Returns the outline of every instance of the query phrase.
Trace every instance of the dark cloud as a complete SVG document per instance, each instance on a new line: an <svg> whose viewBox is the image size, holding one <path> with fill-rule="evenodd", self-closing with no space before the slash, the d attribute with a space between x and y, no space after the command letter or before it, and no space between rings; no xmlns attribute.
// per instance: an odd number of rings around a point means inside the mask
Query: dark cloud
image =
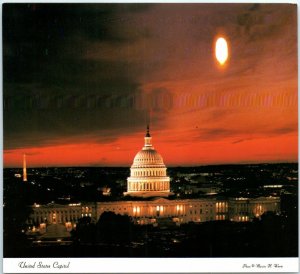
<svg viewBox="0 0 300 274"><path fill-rule="evenodd" d="M237 24L240 34L248 37L247 42L256 40L261 39L267 39L280 33L285 29L287 25L290 25L290 21L293 17L290 16L295 10L293 5L272 5L254 4L254 5L237 15ZM282 8L285 12L280 11Z"/></svg>
<svg viewBox="0 0 300 274"><path fill-rule="evenodd" d="M296 124L295 126L289 127L276 128L272 130L272 133L276 135L279 135L292 133L296 133L298 132L298 128Z"/></svg>
<svg viewBox="0 0 300 274"><path fill-rule="evenodd" d="M216 140L220 139L220 140L228 138L235 138L239 136L242 137L231 143L235 144L250 140L284 135L294 133L296 134L298 130L297 125L293 125L295 126L291 126L279 128L264 128L258 127L255 132L251 128L242 130L243 129L229 127L227 128L201 128L191 131L194 136L196 132L195 140L210 141Z"/></svg>
<svg viewBox="0 0 300 274"><path fill-rule="evenodd" d="M141 34L122 32L118 26L131 18L126 18L131 12L136 13L149 9L150 5L119 5L105 4L101 5L37 4L4 4L3 10L4 88L4 145L6 149L30 146L58 144L67 140L75 140L81 136L98 135L97 141L101 143L114 140L120 132L133 131L141 125L145 125L145 109L136 109L134 101L135 96L140 93L139 85L130 66L122 60L89 60L82 58L88 50L89 43L96 41L119 45L125 43L136 40ZM117 129L113 137L102 137L105 131Z"/></svg>
<svg viewBox="0 0 300 274"><path fill-rule="evenodd" d="M201 137L204 138L208 138L208 139L220 136L224 137L231 136L233 135L235 131L233 130L227 129L216 128L212 129L207 129L201 130Z"/></svg>
<svg viewBox="0 0 300 274"><path fill-rule="evenodd" d="M30 156L41 155L41 153L39 152L30 152L28 153L27 151L26 156Z"/></svg>
<svg viewBox="0 0 300 274"><path fill-rule="evenodd" d="M240 139L231 143L234 144L235 144L243 142L247 140L251 140L249 139Z"/></svg>
<svg viewBox="0 0 300 274"><path fill-rule="evenodd" d="M3 4L3 57L4 145L5 149L37 146L52 145L89 139L101 143L111 143L124 134L134 133L144 127L150 110L152 111L152 122L163 126L168 130L168 118L176 107L173 100L176 88L183 94L190 93L200 94L212 90L216 93L241 90L253 83L273 84L273 61L282 60L275 76L282 81L293 78L294 67L290 61L296 54L296 41L293 35L296 24L295 8L291 5L276 6L270 5L237 4L233 5L191 4ZM221 28L230 38L233 51L232 64L226 73L217 74L211 59L212 51L211 42ZM200 110L208 123L222 120L239 114L240 110L228 108L207 110L197 108L180 110L179 115L184 111L193 113ZM202 129L198 135L204 140L237 135L243 131L237 128L233 130L227 129L221 124L212 129ZM289 129L281 127L276 133L283 134ZM190 91L187 83L192 83L196 91ZM277 43L278 51L273 50L273 43ZM272 77L264 77L268 71ZM263 81L257 81L261 77Z"/></svg>

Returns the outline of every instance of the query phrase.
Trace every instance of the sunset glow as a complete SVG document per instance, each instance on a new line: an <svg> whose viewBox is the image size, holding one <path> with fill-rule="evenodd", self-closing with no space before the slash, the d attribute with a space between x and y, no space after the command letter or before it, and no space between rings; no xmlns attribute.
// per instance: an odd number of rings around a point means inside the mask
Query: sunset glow
<svg viewBox="0 0 300 274"><path fill-rule="evenodd" d="M239 140L233 137L226 138L215 141L194 142L190 144L184 142L176 146L169 142L167 136L163 136L161 132L152 132L154 146L160 153L164 157L164 161L167 166L188 165L211 164L238 163L250 163L261 162L297 162L297 155L294 150L297 145L297 139L294 134L289 134L283 137L264 138L252 136L254 138L245 141ZM6 151L4 155L4 161L7 166L22 166L22 154L26 150L27 162L27 167L72 166L130 166L135 155L143 146L144 131L136 136L128 136L110 144L104 145L93 143L81 144L83 143L47 147L10 150ZM183 133L178 132L179 135Z"/></svg>
<svg viewBox="0 0 300 274"><path fill-rule="evenodd" d="M22 155L26 154L27 167L44 166L131 166L134 155L142 148L148 120L154 147L160 152L167 166L179 166L234 163L298 162L298 118L297 9L293 5L245 4L125 4L102 4L80 5L14 4L4 6L3 29L3 85L4 167L22 167Z"/></svg>

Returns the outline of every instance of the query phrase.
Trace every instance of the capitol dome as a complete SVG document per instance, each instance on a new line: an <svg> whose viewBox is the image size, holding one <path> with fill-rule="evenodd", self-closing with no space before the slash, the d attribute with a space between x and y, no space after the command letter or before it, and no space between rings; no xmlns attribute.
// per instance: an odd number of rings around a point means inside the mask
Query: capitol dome
<svg viewBox="0 0 300 274"><path fill-rule="evenodd" d="M164 165L162 157L156 150L152 149L148 149L146 150L143 149L137 153L134 159L133 166L141 166L158 165Z"/></svg>
<svg viewBox="0 0 300 274"><path fill-rule="evenodd" d="M149 132L149 127L147 127L147 132L144 138L145 142L144 146L136 155L130 170L130 176L127 180L127 192L125 192L125 195L138 196L148 197L155 196L166 196L170 195L170 179L167 175L166 171L167 169L164 164L162 156L156 151L152 145L152 138Z"/></svg>

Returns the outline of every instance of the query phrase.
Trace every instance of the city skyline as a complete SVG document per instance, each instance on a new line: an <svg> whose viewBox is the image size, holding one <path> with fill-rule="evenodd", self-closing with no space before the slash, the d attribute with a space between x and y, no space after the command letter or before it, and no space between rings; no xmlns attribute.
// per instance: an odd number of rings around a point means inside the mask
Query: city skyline
<svg viewBox="0 0 300 274"><path fill-rule="evenodd" d="M298 162L297 65L296 5L288 4L86 4L61 4L3 4L4 116L4 167L21 167L23 154L27 154L27 167L50 166L130 166L134 155L141 149L147 123L149 119L154 147L161 153L167 166L179 166L236 163ZM218 66L214 54L214 42L219 35L225 37L229 46L229 59L224 67Z"/></svg>

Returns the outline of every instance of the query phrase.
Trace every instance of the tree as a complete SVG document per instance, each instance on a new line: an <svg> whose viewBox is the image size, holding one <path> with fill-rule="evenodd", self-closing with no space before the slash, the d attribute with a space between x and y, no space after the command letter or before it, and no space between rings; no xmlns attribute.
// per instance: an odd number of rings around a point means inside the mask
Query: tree
<svg viewBox="0 0 300 274"><path fill-rule="evenodd" d="M133 223L130 217L126 215L120 215L113 212L104 212L100 217L97 223L97 241L107 243L127 243L131 241L133 237Z"/></svg>
<svg viewBox="0 0 300 274"><path fill-rule="evenodd" d="M74 242L87 243L94 243L95 241L96 228L94 223L91 222L91 218L89 217L84 217L79 219L77 225L76 224L76 229L72 231L72 235Z"/></svg>
<svg viewBox="0 0 300 274"><path fill-rule="evenodd" d="M29 206L28 199L28 186L20 183L19 181L15 182L15 181L6 182L4 189L4 197L3 220L3 228L4 250L4 257L19 257L25 255L22 253L24 249L29 246L29 242L25 234L27 227L26 223L29 217L32 212L32 208Z"/></svg>

